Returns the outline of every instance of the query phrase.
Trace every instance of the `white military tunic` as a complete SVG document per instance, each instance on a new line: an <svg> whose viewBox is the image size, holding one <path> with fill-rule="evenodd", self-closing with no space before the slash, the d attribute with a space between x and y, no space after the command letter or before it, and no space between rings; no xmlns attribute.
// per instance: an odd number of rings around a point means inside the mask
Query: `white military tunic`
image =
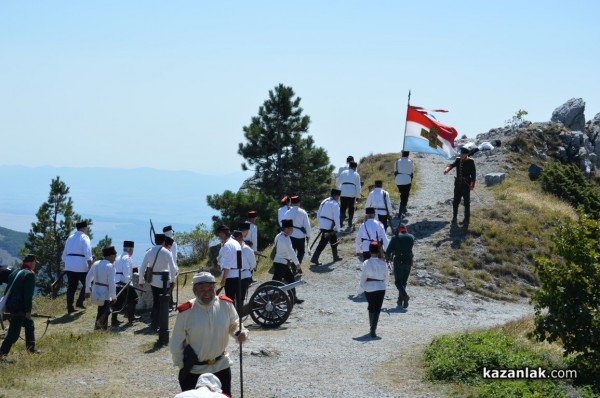
<svg viewBox="0 0 600 398"><path fill-rule="evenodd" d="M82 272L88 272L88 265L87 260L92 261L92 252L90 239L86 234L81 231L76 231L67 239L61 258L65 265L65 271Z"/></svg>
<svg viewBox="0 0 600 398"><path fill-rule="evenodd" d="M387 265L383 259L375 257L372 257L363 262L361 275L357 292L357 294L361 294L366 291L367 292L386 290L386 288L389 276ZM372 281L367 281L367 279L375 279Z"/></svg>
<svg viewBox="0 0 600 398"><path fill-rule="evenodd" d="M153 286L161 289L163 286L162 276L155 274L159 272L169 272L168 284L174 282L178 272L177 267L174 262L170 251L162 246L158 245L147 251L139 269L140 284L144 284L148 282ZM145 281L145 271L147 267L151 267L154 262L152 281Z"/></svg>
<svg viewBox="0 0 600 398"><path fill-rule="evenodd" d="M348 197L359 198L361 194L361 184L360 175L356 171L352 169L348 169L343 172L336 178L337 188L341 190L341 197Z"/></svg>
<svg viewBox="0 0 600 398"><path fill-rule="evenodd" d="M369 251L369 246L371 241L383 241L383 247L385 251L389 243L389 240L386 234L382 223L376 219L370 218L360 225L360 227L355 238L355 243L356 253L360 253Z"/></svg>
<svg viewBox="0 0 600 398"><path fill-rule="evenodd" d="M189 301L191 307L178 313L175 322L169 343L174 365L183 368L183 360L184 342L191 345L198 358L198 363L223 356L213 364L194 365L190 372L195 374L210 373L216 373L231 366L232 362L225 351L229 342L229 336L235 337L235 333L239 328L239 318L232 302L223 295L215 298L208 304L204 304L195 298ZM185 307L187 303L183 303L178 308Z"/></svg>
<svg viewBox="0 0 600 398"><path fill-rule="evenodd" d="M318 225L320 229L329 230L333 230L341 233L341 228L339 224L340 216L340 210L339 203L334 199L330 197L322 201L320 205L319 209L317 213Z"/></svg>
<svg viewBox="0 0 600 398"><path fill-rule="evenodd" d="M414 162L407 157L401 157L395 164L395 181L396 185L406 185L411 183L412 179L411 175L414 173Z"/></svg>
<svg viewBox="0 0 600 398"><path fill-rule="evenodd" d="M292 245L290 237L285 234L284 232L280 232L275 238L276 250L276 254L273 263L287 264L289 261L296 265L300 263L299 262L295 252Z"/></svg>
<svg viewBox="0 0 600 398"><path fill-rule="evenodd" d="M239 243L230 236L227 241L223 245L220 250L220 257L218 263L222 271L229 268L229 272L226 279L233 278L238 278L237 261L237 251L241 251L242 249Z"/></svg>
<svg viewBox="0 0 600 398"><path fill-rule="evenodd" d="M311 237L311 227L308 215L306 211L298 206L294 206L286 212L283 219L288 219L293 221L293 231L291 237L302 239ZM302 232L301 228L304 228L306 232Z"/></svg>
<svg viewBox="0 0 600 398"><path fill-rule="evenodd" d="M115 282L118 284L131 284L132 268L132 261L130 256L128 252L124 252L117 258L114 264L115 272Z"/></svg>
<svg viewBox="0 0 600 398"><path fill-rule="evenodd" d="M86 293L92 293L92 281L94 284L94 289L100 292L104 299L110 301L116 298L115 271L113 264L104 259L93 263L86 277Z"/></svg>
<svg viewBox="0 0 600 398"><path fill-rule="evenodd" d="M377 215L390 216L392 215L392 207L389 193L381 188L377 186L374 190L370 192L368 196L365 204L365 208L374 207Z"/></svg>

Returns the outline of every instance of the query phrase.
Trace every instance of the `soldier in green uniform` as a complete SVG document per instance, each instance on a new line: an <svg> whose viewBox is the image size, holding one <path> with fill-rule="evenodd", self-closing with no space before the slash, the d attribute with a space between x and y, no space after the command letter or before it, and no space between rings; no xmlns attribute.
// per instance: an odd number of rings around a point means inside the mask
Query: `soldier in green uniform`
<svg viewBox="0 0 600 398"><path fill-rule="evenodd" d="M395 284L399 292L397 303L407 309L409 301L409 297L406 291L407 282L413 263L413 254L414 236L408 233L407 227L400 223L397 233L393 236L388 245L385 256L387 261L393 260L393 265L395 280Z"/></svg>
<svg viewBox="0 0 600 398"><path fill-rule="evenodd" d="M461 146L459 158L458 156L453 163L447 165L444 170L444 174L446 174L455 167L457 170L457 174L455 180L453 204L453 211L452 224L457 224L457 217L458 207L462 198L464 198L464 204L465 210L464 215L463 226L468 227L470 220L470 191L475 188L476 172L475 164L472 158L468 157L470 151L466 148Z"/></svg>
<svg viewBox="0 0 600 398"><path fill-rule="evenodd" d="M36 261L36 255L28 255L24 258L22 267L13 271L9 277L8 283L6 291L10 288L10 293L7 299L6 308L7 312L10 313L10 325L5 338L0 348L0 358L6 356L10 351L13 344L18 340L22 326L25 330L25 342L27 350L32 353L37 353L35 346L34 323L31 317L33 296L35 285L35 276L34 272Z"/></svg>

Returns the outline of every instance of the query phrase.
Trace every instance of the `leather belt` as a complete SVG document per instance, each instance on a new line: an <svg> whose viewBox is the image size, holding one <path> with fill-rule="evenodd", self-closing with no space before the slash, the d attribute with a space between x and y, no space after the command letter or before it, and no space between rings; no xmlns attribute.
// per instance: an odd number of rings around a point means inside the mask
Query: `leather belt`
<svg viewBox="0 0 600 398"><path fill-rule="evenodd" d="M383 282L384 280L375 279L371 278L367 278L366 280L367 282L374 281L378 281Z"/></svg>
<svg viewBox="0 0 600 398"><path fill-rule="evenodd" d="M92 282L96 285L107 287L110 285L107 284L93 281L95 282Z"/></svg>
<svg viewBox="0 0 600 398"><path fill-rule="evenodd" d="M199 361L194 364L196 365L213 365L220 359L224 356L225 352L222 353L222 354L217 357L216 358L203 361Z"/></svg>
<svg viewBox="0 0 600 398"><path fill-rule="evenodd" d="M75 256L80 257L84 257L86 256L82 254L78 254L70 253L66 255L69 256Z"/></svg>

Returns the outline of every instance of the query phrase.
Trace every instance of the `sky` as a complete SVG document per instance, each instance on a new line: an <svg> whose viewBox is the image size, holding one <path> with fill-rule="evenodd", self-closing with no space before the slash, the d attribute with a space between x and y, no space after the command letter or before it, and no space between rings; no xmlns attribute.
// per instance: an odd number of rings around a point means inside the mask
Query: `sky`
<svg viewBox="0 0 600 398"><path fill-rule="evenodd" d="M471 137L503 125L521 108L529 113L524 119L536 122L549 121L553 110L573 97L586 101L586 121L600 112L600 23L600 1L425 1L314 1L292 2L270 1L2 1L0 7L0 165L133 168L144 167L221 175L240 171L243 159L237 152L244 130L272 90L280 83L293 88L311 122L308 133L328 152L332 165L341 166L349 154L357 158L371 154L401 151L409 89L412 105L449 110L437 119L456 128L460 135Z"/></svg>

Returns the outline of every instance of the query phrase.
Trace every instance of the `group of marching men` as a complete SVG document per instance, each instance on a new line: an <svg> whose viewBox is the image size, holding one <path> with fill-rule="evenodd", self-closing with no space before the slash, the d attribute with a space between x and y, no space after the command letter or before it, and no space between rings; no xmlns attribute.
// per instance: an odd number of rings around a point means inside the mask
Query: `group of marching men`
<svg viewBox="0 0 600 398"><path fill-rule="evenodd" d="M119 255L114 246L102 248L102 259L92 263L92 253L87 222L76 222L76 230L66 241L62 256L67 278L67 312L70 314L77 311L75 307L85 309L84 302L85 298L90 298L92 304L98 305L95 328L104 330L108 328L107 318L112 308L111 325L116 326L122 323L118 318L118 313L123 313L130 324L139 318L135 314L138 297L136 290L143 290L146 283L150 284L153 296L153 302L150 328L157 329L160 304L159 297L166 285L172 291L174 281L178 274L177 259L177 245L173 238L174 232L171 226L163 227L163 234L155 234L155 245L146 252L139 270L139 289L133 286L132 277L134 270L132 259L135 245L133 241L124 241L123 252ZM75 295L79 282L83 286L74 307Z"/></svg>

